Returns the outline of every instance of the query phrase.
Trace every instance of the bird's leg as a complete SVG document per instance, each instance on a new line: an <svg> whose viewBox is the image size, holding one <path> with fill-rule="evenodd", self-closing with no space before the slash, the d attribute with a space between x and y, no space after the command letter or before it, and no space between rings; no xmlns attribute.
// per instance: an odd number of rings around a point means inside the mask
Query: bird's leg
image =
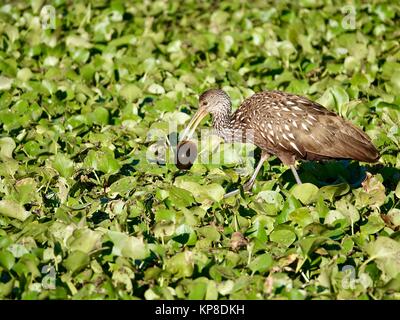
<svg viewBox="0 0 400 320"><path fill-rule="evenodd" d="M294 165L292 165L294 164L290 165L290 169L291 169L297 183L298 184L302 184L302 181L301 181L299 176Z"/></svg>
<svg viewBox="0 0 400 320"><path fill-rule="evenodd" d="M282 163L290 167L291 170L293 174L297 184L302 184L302 183L294 165L296 160L294 154L288 153L280 153L278 156Z"/></svg>
<svg viewBox="0 0 400 320"><path fill-rule="evenodd" d="M251 190L252 187L260 170L264 163L269 157L269 154L263 152L261 156L260 160L251 177L243 186L243 188L246 192L247 191ZM223 198L227 198L235 195L239 193L241 189L237 189L235 190L225 194Z"/></svg>

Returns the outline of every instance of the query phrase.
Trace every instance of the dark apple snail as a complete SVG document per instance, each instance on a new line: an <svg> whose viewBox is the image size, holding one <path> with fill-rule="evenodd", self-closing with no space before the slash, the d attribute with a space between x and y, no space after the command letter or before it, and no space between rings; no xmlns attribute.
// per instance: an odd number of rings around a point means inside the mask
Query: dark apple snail
<svg viewBox="0 0 400 320"><path fill-rule="evenodd" d="M177 146L176 153L175 157L176 156L175 160L177 168L183 170L187 170L191 168L197 156L197 147L195 143L189 140L185 140L180 142Z"/></svg>

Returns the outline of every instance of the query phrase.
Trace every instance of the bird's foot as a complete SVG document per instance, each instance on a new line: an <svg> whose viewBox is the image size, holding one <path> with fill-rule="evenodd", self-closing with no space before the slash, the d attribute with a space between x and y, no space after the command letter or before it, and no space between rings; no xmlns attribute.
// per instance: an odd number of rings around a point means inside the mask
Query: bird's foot
<svg viewBox="0 0 400 320"><path fill-rule="evenodd" d="M255 182L249 181L243 185L243 190L246 191L250 191L254 183ZM235 189L237 190L234 190L225 194L223 198L227 198L238 194L240 193L240 189Z"/></svg>
<svg viewBox="0 0 400 320"><path fill-rule="evenodd" d="M231 197L240 193L240 189L236 189L236 190L226 193L223 197L225 199Z"/></svg>

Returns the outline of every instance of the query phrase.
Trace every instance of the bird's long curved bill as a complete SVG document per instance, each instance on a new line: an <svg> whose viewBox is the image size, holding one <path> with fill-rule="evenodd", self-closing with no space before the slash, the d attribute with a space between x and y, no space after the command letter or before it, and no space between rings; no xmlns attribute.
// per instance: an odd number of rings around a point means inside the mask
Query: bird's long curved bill
<svg viewBox="0 0 400 320"><path fill-rule="evenodd" d="M181 137L180 136L180 141L187 140L189 140L192 136L195 130L201 121L208 113L205 109L199 109L190 121L186 128L185 129Z"/></svg>

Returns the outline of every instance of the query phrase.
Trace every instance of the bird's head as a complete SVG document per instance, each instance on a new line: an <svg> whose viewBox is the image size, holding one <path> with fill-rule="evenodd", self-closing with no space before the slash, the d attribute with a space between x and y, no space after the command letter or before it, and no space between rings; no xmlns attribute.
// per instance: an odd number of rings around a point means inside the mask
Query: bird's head
<svg viewBox="0 0 400 320"><path fill-rule="evenodd" d="M220 116L224 116L229 114L231 109L231 102L230 98L227 93L222 90L218 89L211 89L202 93L199 98L199 109L193 117L184 131L181 140L190 139L194 132L197 127L203 118L209 113L215 118Z"/></svg>

